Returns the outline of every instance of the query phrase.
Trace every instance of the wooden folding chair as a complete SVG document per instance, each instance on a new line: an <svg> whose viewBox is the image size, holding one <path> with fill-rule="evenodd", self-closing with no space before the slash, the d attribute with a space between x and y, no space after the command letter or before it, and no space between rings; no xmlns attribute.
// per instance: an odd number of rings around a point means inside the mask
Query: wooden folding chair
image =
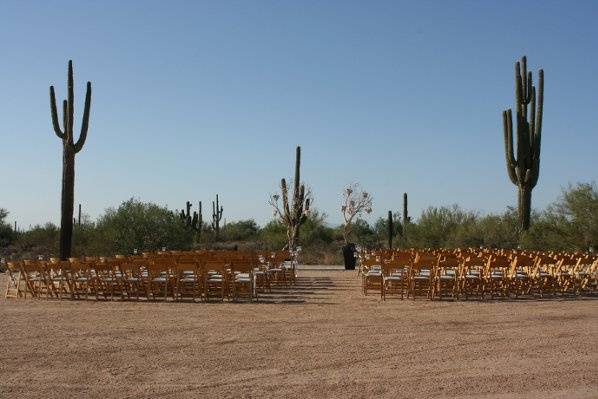
<svg viewBox="0 0 598 399"><path fill-rule="evenodd" d="M457 258L445 256L439 260L433 274L434 276L434 280L431 299L447 297L451 297L453 299L459 299L459 292L460 270L461 263Z"/></svg>
<svg viewBox="0 0 598 399"><path fill-rule="evenodd" d="M267 260L270 254L261 253L257 253L257 261L253 273L255 281L256 297L258 293L271 292L270 275L268 271L268 264Z"/></svg>
<svg viewBox="0 0 598 399"><path fill-rule="evenodd" d="M72 295L77 299L83 298L88 299L91 292L92 281L91 274L91 269L88 262L81 261L75 258L69 259L70 265L70 272L67 276L70 280L70 286L72 290Z"/></svg>
<svg viewBox="0 0 598 399"><path fill-rule="evenodd" d="M490 294L491 300L496 296L509 297L510 293L509 289L511 284L512 262L506 256L500 255L494 255L488 263L488 267L485 273L485 291Z"/></svg>
<svg viewBox="0 0 598 399"><path fill-rule="evenodd" d="M254 283L253 264L250 258L234 260L230 265L231 269L230 280L231 297L236 301L242 298L246 298L252 301L257 294Z"/></svg>
<svg viewBox="0 0 598 399"><path fill-rule="evenodd" d="M460 285L459 289L461 294L467 300L469 296L476 296L481 299L484 299L485 287L485 271L488 266L488 259L483 256L473 256L464 261L461 266L461 272L459 277L460 281Z"/></svg>
<svg viewBox="0 0 598 399"><path fill-rule="evenodd" d="M374 256L373 256L369 258L364 260L364 273L362 276L362 285L363 293L367 296L369 290L374 290L382 293L383 280L382 269L381 261Z"/></svg>
<svg viewBox="0 0 598 399"><path fill-rule="evenodd" d="M7 265L7 284L5 294L5 298L17 298L26 297L28 290L26 281L25 281L21 267L22 267L20 262L8 262ZM36 296L34 291L32 291L32 296Z"/></svg>
<svg viewBox="0 0 598 399"><path fill-rule="evenodd" d="M227 268L222 260L212 259L207 259L202 266L205 271L204 276L204 295L206 302L213 298L217 298L222 301L227 296L228 290L228 275L226 270Z"/></svg>
<svg viewBox="0 0 598 399"><path fill-rule="evenodd" d="M558 290L562 295L567 294L575 294L575 269L577 268L577 264L578 260L570 256L563 256L560 260L556 267L555 275L557 287Z"/></svg>
<svg viewBox="0 0 598 399"><path fill-rule="evenodd" d="M541 298L547 293L555 296L558 286L555 274L558 263L556 259L551 256L541 254L536 257L536 269L533 278L533 290L538 293Z"/></svg>
<svg viewBox="0 0 598 399"><path fill-rule="evenodd" d="M529 295L536 284L535 284L535 277L537 274L537 259L519 253L513 260L510 291L515 294L516 297L520 296Z"/></svg>
<svg viewBox="0 0 598 399"><path fill-rule="evenodd" d="M382 287L381 291L382 299L385 300L387 295L400 295L401 299L403 299L408 287L408 275L412 260L410 252L399 252L394 254L390 261L382 264Z"/></svg>
<svg viewBox="0 0 598 399"><path fill-rule="evenodd" d="M176 262L173 257L159 256L150 261L147 267L147 273L148 291L151 296L151 299L156 300L162 298L165 302L168 298L168 295L172 293L172 297L174 298L174 274L176 271Z"/></svg>
<svg viewBox="0 0 598 399"><path fill-rule="evenodd" d="M418 295L422 296L425 295L428 299L432 296L434 276L434 270L438 262L438 256L418 253L415 258L409 274L409 288L407 298L411 295L414 301Z"/></svg>
<svg viewBox="0 0 598 399"><path fill-rule="evenodd" d="M190 298L194 303L198 297L201 301L203 290L204 292L203 285L204 278L200 264L193 258L188 258L186 257L177 259L176 269L174 276L175 287L174 288L174 296L175 300Z"/></svg>
<svg viewBox="0 0 598 399"><path fill-rule="evenodd" d="M74 299L73 291L71 285L71 271L70 262L53 259L51 262L46 265L46 276L45 280L49 283L49 286L55 297L61 300L65 298Z"/></svg>
<svg viewBox="0 0 598 399"><path fill-rule="evenodd" d="M587 257L580 261L578 268L575 274L575 285L576 291L578 295L587 294L591 294L596 287L594 285L590 284L592 280L596 281L596 274L598 270L598 259L593 262L591 258Z"/></svg>

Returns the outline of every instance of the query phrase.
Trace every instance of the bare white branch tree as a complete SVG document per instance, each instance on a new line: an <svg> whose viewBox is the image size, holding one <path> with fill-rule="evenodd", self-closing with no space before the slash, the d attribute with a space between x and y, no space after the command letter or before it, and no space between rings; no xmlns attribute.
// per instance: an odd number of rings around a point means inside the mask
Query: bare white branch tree
<svg viewBox="0 0 598 399"><path fill-rule="evenodd" d="M372 212L372 208L373 200L370 194L360 188L359 183L353 183L345 188L343 192L343 203L341 207L341 211L344 219L343 232L343 237L346 244L348 244L352 229L352 225L355 218L363 214L364 212L368 214Z"/></svg>

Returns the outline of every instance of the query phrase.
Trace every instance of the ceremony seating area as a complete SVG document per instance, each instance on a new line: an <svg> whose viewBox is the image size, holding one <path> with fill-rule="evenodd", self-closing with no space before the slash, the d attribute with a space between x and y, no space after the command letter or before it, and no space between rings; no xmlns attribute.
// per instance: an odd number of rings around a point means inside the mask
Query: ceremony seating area
<svg viewBox="0 0 598 399"><path fill-rule="evenodd" d="M12 262L8 263L8 279L5 298L79 299L153 301L219 301L258 300L260 293L270 292L273 286L289 287L296 282L296 259L287 251L270 252L240 251L170 251L131 256L70 258L67 262L56 259Z"/></svg>
<svg viewBox="0 0 598 399"><path fill-rule="evenodd" d="M388 296L396 296L402 298L426 298L431 300L449 298L453 300L475 298L482 300L500 298L575 296L590 295L598 292L597 282L598 258L586 254L574 253L532 251L459 249L451 250L410 250L384 250L360 253L358 257L360 264L357 274L361 277L363 294L367 295L373 291L380 294L384 300Z"/></svg>

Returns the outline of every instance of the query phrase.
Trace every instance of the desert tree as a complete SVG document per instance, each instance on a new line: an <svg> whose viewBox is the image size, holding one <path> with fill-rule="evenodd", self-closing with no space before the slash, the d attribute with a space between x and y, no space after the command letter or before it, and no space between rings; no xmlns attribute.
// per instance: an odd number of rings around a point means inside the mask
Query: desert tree
<svg viewBox="0 0 598 399"><path fill-rule="evenodd" d="M369 193L361 189L358 183L353 183L345 188L343 192L343 199L341 209L344 221L343 228L343 237L346 245L349 243L349 239L352 231L352 225L356 217L360 216L364 213L368 214L372 212L373 199Z"/></svg>

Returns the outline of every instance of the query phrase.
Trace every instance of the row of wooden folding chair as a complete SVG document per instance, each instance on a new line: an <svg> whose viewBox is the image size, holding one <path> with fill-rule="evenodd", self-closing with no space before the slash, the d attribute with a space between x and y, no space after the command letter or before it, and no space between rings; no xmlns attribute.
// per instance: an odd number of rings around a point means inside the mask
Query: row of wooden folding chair
<svg viewBox="0 0 598 399"><path fill-rule="evenodd" d="M542 296L546 294L567 293L577 295L591 292L595 289L598 261L591 257L566 257L558 261L546 256L542 257L536 254L516 254L503 251L497 252L485 251L450 251L432 250L418 253L413 257L413 251L386 253L387 258L377 254L362 255L361 265L363 269L362 284L363 292L367 295L368 291L380 289L381 296L385 299L387 295L398 295L403 298L424 296L431 299L454 298L477 296L482 299L499 297Z"/></svg>

